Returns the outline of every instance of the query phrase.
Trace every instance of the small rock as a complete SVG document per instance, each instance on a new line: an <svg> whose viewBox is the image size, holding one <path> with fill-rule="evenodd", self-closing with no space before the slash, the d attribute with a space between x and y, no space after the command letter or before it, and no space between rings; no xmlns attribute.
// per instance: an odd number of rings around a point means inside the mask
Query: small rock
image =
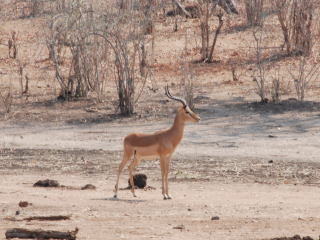
<svg viewBox="0 0 320 240"><path fill-rule="evenodd" d="M40 180L36 182L33 186L36 187L58 187L61 185L57 182L59 181L47 179L45 180Z"/></svg>
<svg viewBox="0 0 320 240"><path fill-rule="evenodd" d="M314 239L309 236L305 236L307 237L303 237L302 240L312 240Z"/></svg>
<svg viewBox="0 0 320 240"><path fill-rule="evenodd" d="M190 208L188 208L188 211L192 211L192 209Z"/></svg>
<svg viewBox="0 0 320 240"><path fill-rule="evenodd" d="M85 186L81 187L81 190L94 190L97 188L93 185L91 184L86 184Z"/></svg>
<svg viewBox="0 0 320 240"><path fill-rule="evenodd" d="M273 160L269 160L268 162L269 164L273 163Z"/></svg>
<svg viewBox="0 0 320 240"><path fill-rule="evenodd" d="M211 220L219 220L220 219L219 216L215 216L211 217Z"/></svg>
<svg viewBox="0 0 320 240"><path fill-rule="evenodd" d="M182 224L174 227L172 228L175 229L184 230L185 228L186 227Z"/></svg>
<svg viewBox="0 0 320 240"><path fill-rule="evenodd" d="M32 205L30 204L26 201L20 201L18 205L20 206L18 207L24 208L30 206L28 205Z"/></svg>

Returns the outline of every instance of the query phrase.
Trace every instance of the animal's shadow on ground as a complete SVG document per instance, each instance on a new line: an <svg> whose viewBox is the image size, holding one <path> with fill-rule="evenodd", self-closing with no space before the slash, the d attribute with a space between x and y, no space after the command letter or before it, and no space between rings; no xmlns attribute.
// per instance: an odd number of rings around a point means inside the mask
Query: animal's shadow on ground
<svg viewBox="0 0 320 240"><path fill-rule="evenodd" d="M123 199L111 197L109 198L98 198L92 199L90 200L103 201L110 201L119 202L134 203L141 203L146 202L146 200L136 199Z"/></svg>

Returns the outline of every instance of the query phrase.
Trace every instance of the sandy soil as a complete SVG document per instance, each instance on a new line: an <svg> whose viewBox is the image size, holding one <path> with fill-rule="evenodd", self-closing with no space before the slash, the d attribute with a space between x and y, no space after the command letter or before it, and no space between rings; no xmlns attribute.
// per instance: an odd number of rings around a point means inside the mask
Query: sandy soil
<svg viewBox="0 0 320 240"><path fill-rule="evenodd" d="M252 77L254 73L253 61L255 52L252 39L252 30L244 25L244 14L228 17L218 40L213 64L194 63L199 57L199 23L197 19L179 20L179 30L172 33L173 19L161 19L156 24L154 63L152 67L153 72L136 107L136 114L130 118L123 118L115 113L116 98L114 82L108 83L103 101L96 101L94 97L70 102L58 102L59 86L55 80L52 65L46 60L48 56L43 30L47 17L12 19L3 22L0 31L3 36L0 47L0 88L3 93L11 89L13 97L11 114L4 114L4 107L0 108L0 239L4 239L6 229L16 227L52 230L72 230L79 227L78 240L131 239L212 239L263 240L282 236L307 235L317 239L320 234L320 159L320 125L319 82L312 82L303 104L289 98L295 97L293 81L287 71L298 65L295 58L279 58L268 67L279 67L284 75L282 102L278 104L260 104ZM159 161L143 161L136 171L148 175L148 184L157 189L145 191L139 189L134 199L129 191L120 191L118 200L112 199L117 167L121 159L122 138L132 132L152 132L169 127L173 119L177 104L164 99L162 88L168 83L173 93L179 94L181 81L185 77L181 66L189 62L194 75L195 110L202 118L200 123L186 126L184 139L172 158L169 185L173 200L163 201L161 196ZM19 56L22 63L26 63L25 72L30 77L29 94L21 97L17 61L9 58L6 43L12 30L17 31L19 42ZM277 56L283 41L275 16L271 14L266 21L266 52L266 57ZM96 186L97 190L55 189L34 188L32 183L45 178L54 179L67 186L78 187L89 183ZM12 221L13 217L18 220L31 216L72 215L69 221ZM121 177L120 187L127 187L127 171ZM239 80L233 81L231 70L235 65ZM20 200L33 204L25 208L18 207ZM219 220L210 220L217 215ZM270 70L268 77L273 76Z"/></svg>
<svg viewBox="0 0 320 240"><path fill-rule="evenodd" d="M218 103L213 114L206 108L198 109L203 119L199 124L187 125L185 137L173 158L170 179L170 191L173 197L172 201L163 201L161 195L159 161L143 161L137 172L148 174L148 184L157 189L148 191L138 190L138 198L133 198L129 191L120 191L118 200L112 199L112 191L115 181L115 172L121 158L121 138L132 131L145 131L150 132L170 126L169 120L155 123L151 125L137 120L129 124L123 123L109 123L76 125L47 123L34 126L25 124L2 124L0 166L1 177L0 206L1 216L0 235L4 236L6 229L13 227L39 228L57 230L73 230L79 228L78 239L85 239L223 239L263 239L298 234L316 237L320 234L318 228L320 222L319 213L320 178L319 173L320 163L317 158L320 144L318 137L319 129L318 111L304 113L288 112L260 114L258 109L251 105L241 106ZM78 187L90 183L96 186L97 190L43 189L31 187L38 179L55 179L64 185ZM27 221L12 222L5 217L14 217L17 210L21 211L17 219L30 216L72 214L71 220L52 222ZM19 201L28 201L33 205L23 209L18 206ZM127 172L125 171L121 179L121 188L127 185ZM219 220L210 220L214 216L219 216Z"/></svg>

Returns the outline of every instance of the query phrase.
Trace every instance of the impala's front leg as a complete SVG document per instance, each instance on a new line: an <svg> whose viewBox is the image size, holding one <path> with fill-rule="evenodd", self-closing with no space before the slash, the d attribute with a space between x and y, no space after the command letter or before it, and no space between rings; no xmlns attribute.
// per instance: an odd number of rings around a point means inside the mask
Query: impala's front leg
<svg viewBox="0 0 320 240"><path fill-rule="evenodd" d="M127 152L125 148L124 153L123 159L119 166L118 170L116 183L114 191L114 198L117 198L117 196L119 181L120 175L123 169L128 161L131 157L132 156L132 152L128 151Z"/></svg>
<svg viewBox="0 0 320 240"><path fill-rule="evenodd" d="M160 166L161 170L162 186L162 194L164 198L164 200L168 200L167 199L165 188L165 157L161 156L160 157Z"/></svg>
<svg viewBox="0 0 320 240"><path fill-rule="evenodd" d="M173 199L169 196L168 191L168 176L170 168L170 162L171 156L170 156L166 158L165 161L165 171L164 175L165 179L165 191L166 189L165 193L167 197L167 199Z"/></svg>

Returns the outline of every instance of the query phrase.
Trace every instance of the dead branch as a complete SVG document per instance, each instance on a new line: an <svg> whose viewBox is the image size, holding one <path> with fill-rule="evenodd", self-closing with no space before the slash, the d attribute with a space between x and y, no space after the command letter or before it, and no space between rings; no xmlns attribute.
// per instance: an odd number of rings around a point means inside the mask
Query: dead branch
<svg viewBox="0 0 320 240"><path fill-rule="evenodd" d="M174 0L175 4L184 12L184 14L190 18L193 17L191 15L186 9L178 0Z"/></svg>
<svg viewBox="0 0 320 240"><path fill-rule="evenodd" d="M96 188L95 186L91 184L87 184L81 187L77 187L61 185L60 184L59 182L55 180L46 179L44 180L40 180L36 182L33 186L34 187L49 187L60 188L72 190L95 190Z"/></svg>
<svg viewBox="0 0 320 240"><path fill-rule="evenodd" d="M75 240L76 238L76 234L78 233L79 229L77 228L73 231L64 232L56 231L46 231L41 229L35 230L31 230L20 228L14 228L6 231L5 235L7 240L8 239L14 238L29 239L58 239Z"/></svg>
<svg viewBox="0 0 320 240"><path fill-rule="evenodd" d="M15 217L10 217L4 218L5 220L12 221L45 221L57 221L66 220L70 220L71 216L72 215L56 215L54 216L33 216L20 219L14 218Z"/></svg>

